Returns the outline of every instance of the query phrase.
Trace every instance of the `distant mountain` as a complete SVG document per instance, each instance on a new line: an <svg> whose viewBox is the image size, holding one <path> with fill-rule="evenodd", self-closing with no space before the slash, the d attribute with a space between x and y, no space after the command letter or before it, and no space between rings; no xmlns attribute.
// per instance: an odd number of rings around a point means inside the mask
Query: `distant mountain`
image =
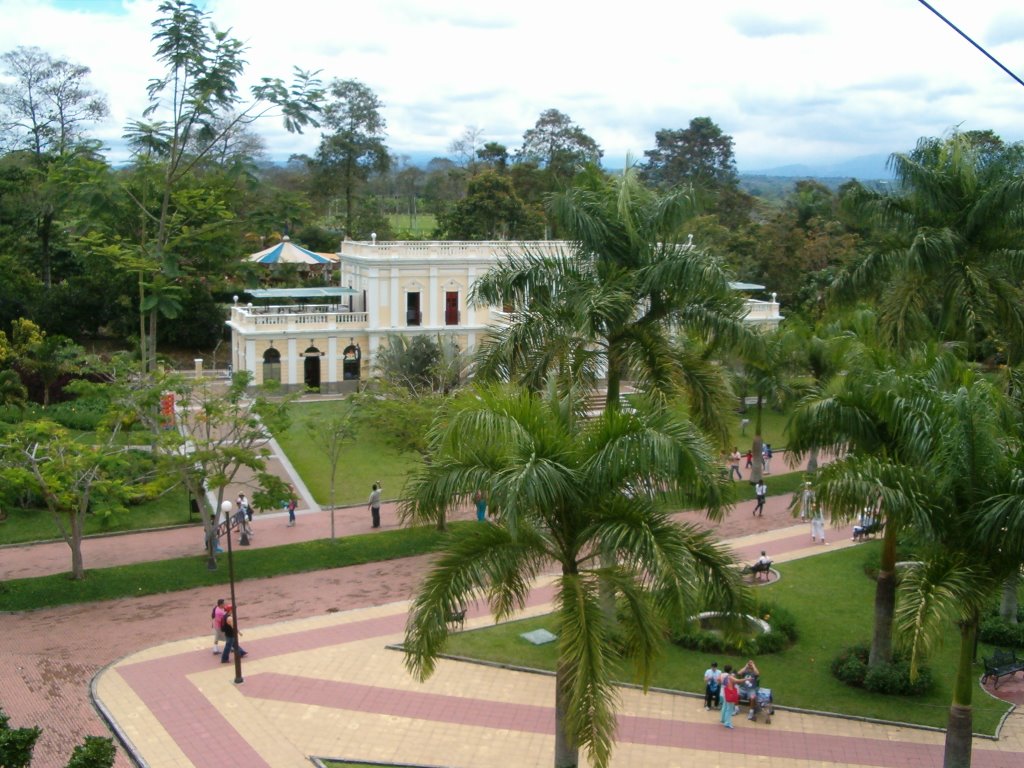
<svg viewBox="0 0 1024 768"><path fill-rule="evenodd" d="M756 170L741 169L742 176L756 176L802 178L853 178L863 181L892 179L892 174L885 168L889 155L868 155L833 164L794 164Z"/></svg>

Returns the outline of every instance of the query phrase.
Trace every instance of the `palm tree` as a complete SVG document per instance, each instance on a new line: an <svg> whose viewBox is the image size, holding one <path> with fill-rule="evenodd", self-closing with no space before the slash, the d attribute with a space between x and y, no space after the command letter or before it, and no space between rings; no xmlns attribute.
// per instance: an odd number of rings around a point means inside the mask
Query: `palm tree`
<svg viewBox="0 0 1024 768"><path fill-rule="evenodd" d="M892 624L896 601L896 545L901 532L927 524L922 508L919 467L930 458L920 436L923 427L917 401L924 393L945 389L955 377L956 362L951 355L923 355L903 371L890 366L880 351L864 350L857 368L799 401L787 425L787 447L798 462L813 449L824 449L841 458L820 470L816 483L816 495L833 520L850 520L862 511L866 503L880 498L885 521L881 561L876 584L873 634L869 659L870 667L892 662Z"/></svg>
<svg viewBox="0 0 1024 768"><path fill-rule="evenodd" d="M878 247L858 262L836 283L838 295L873 298L879 309L882 327L891 341L903 349L927 336L965 343L970 359L1004 345L1015 363L1024 351L1024 293L1020 287L1024 272L1024 146L1006 144L989 132L954 132L946 139L922 138L910 154L894 154L889 161L896 178L896 194L881 194L860 188L846 199L878 229Z"/></svg>
<svg viewBox="0 0 1024 768"><path fill-rule="evenodd" d="M906 636L912 653L911 673L916 675L917 659L946 634L950 620L957 625L960 644L957 672L947 729L944 759L944 768L968 768L971 762L972 722L972 696L976 681L972 664L981 612L995 599L1008 575L1020 571L1024 539L1024 496L1014 480L1022 467L1014 466L1013 456L1019 457L1019 429L1007 430L1005 402L990 382L966 372L953 392L919 391L916 398L915 437L928 457L919 469L918 500L924 511L918 533L922 541L919 565L911 566L900 582L896 618L898 634Z"/></svg>
<svg viewBox="0 0 1024 768"><path fill-rule="evenodd" d="M694 211L690 190L678 190L662 195L644 188L632 166L612 181L592 174L575 187L550 199L549 209L568 238L567 244L552 251L526 247L513 251L473 286L471 300L480 305L511 306L510 323L481 345L476 375L513 380L538 390L556 372L566 387L572 384L593 388L600 377L607 377L606 406L617 407L623 380L631 379L646 392L688 392L694 418L727 439L723 416L728 406L728 385L723 370L711 360L709 351L717 345L730 345L750 337L742 322L744 307L741 298L729 287L727 273L718 261L682 239L683 227Z"/></svg>
<svg viewBox="0 0 1024 768"><path fill-rule="evenodd" d="M592 766L607 766L614 736L616 695L613 674L622 655L632 658L644 687L669 623L677 623L710 604L738 610L744 599L728 554L704 531L671 521L666 509L685 500L705 505L716 520L725 511L729 486L720 475L715 453L692 425L661 404L637 397L634 409L606 409L597 419L584 418L586 399L574 390L562 397L553 383L543 396L523 389L488 388L459 395L435 428L431 458L407 486L401 512L407 520L436 520L437 510L465 503L477 489L484 489L496 514L495 523L454 530L415 598L406 631L406 666L421 681L432 675L448 634L447 618L474 600L486 600L498 621L523 607L534 579L554 564L559 568L555 601L560 630L555 680L555 768L577 766L580 747L586 749ZM610 617L603 607L603 586L613 585L617 612Z"/></svg>

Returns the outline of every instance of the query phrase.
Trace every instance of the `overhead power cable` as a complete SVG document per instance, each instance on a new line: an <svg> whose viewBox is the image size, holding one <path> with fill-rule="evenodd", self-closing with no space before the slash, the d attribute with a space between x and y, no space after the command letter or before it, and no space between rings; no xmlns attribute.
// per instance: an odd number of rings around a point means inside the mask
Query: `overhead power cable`
<svg viewBox="0 0 1024 768"><path fill-rule="evenodd" d="M1024 86L1024 81L1004 65L984 48L965 33L925 0L918 1L932 12L1000 68L1020 85Z"/></svg>

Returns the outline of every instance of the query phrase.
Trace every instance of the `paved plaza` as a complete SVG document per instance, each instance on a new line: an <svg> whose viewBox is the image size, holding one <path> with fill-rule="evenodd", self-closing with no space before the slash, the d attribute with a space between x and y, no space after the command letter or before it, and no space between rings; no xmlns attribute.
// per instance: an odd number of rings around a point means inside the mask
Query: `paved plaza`
<svg viewBox="0 0 1024 768"><path fill-rule="evenodd" d="M40 724L44 730L33 766L60 768L83 735L107 732L97 706L130 746L137 764L119 750L117 766L242 768L308 766L310 755L453 768L549 766L553 752L553 681L552 677L445 660L427 684L416 683L404 669L402 654L391 647L403 638L408 602L430 559L419 558L239 583L238 594L245 658L243 685L234 684L234 669L210 653L209 607L225 590L221 587L6 615L0 658L0 700L16 725ZM933 766L941 764L943 733L780 710L770 725L738 719L734 732L721 728L716 713L703 711L702 700L682 694L623 692L613 766ZM770 497L764 518L752 518L743 504L716 528L743 561L750 561L765 547L777 563L826 550L809 542L808 525L794 525L783 497ZM197 553L199 530L191 528L89 540L86 545L87 568ZM329 536L329 513L305 507L293 529L279 513L256 517L254 548ZM67 570L67 549L62 543L0 549L0 578ZM1024 765L1024 721L1018 709L1009 715L997 740L975 740L974 767ZM369 532L369 512L359 507L335 512L338 535ZM549 611L550 589L542 582L533 592L528 614ZM999 696L1024 704L1024 681L1001 683ZM851 546L848 529L830 530L830 548ZM490 617L471 609L466 628L490 624ZM384 529L397 527L393 505L384 506ZM988 694L978 690L976 704ZM681 516L699 522L699 514Z"/></svg>

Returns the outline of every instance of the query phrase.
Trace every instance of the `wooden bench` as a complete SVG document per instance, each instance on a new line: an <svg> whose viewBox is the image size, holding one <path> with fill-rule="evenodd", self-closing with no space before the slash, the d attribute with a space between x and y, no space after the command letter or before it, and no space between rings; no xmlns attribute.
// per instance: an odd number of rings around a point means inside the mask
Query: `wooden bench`
<svg viewBox="0 0 1024 768"><path fill-rule="evenodd" d="M1014 675L1017 671L1024 671L1024 659L1019 659L1014 650L1002 649L996 649L991 657L983 657L985 672L982 681L983 686L990 678L995 678L994 689L998 687L1000 678Z"/></svg>
<svg viewBox="0 0 1024 768"><path fill-rule="evenodd" d="M446 615L446 623L454 630L456 627L460 630L464 629L464 626L467 610L464 606L459 610L451 612Z"/></svg>
<svg viewBox="0 0 1024 768"><path fill-rule="evenodd" d="M853 539L856 541L862 541L880 534L883 532L885 523L884 520L876 520L865 526L855 526L854 529Z"/></svg>
<svg viewBox="0 0 1024 768"><path fill-rule="evenodd" d="M772 562L770 560L766 562L761 562L759 561L749 565L746 565L741 571L741 575L747 576L751 576L756 579L760 578L763 573L765 580L769 578Z"/></svg>

